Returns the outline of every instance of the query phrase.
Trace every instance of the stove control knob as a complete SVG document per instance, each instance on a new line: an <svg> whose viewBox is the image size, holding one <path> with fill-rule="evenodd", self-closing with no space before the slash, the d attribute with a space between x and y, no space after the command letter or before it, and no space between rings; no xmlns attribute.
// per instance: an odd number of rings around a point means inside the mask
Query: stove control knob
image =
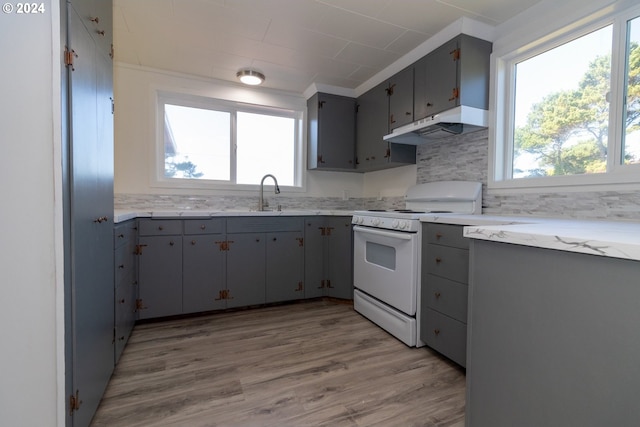
<svg viewBox="0 0 640 427"><path fill-rule="evenodd" d="M402 228L403 228L401 224L398 220L393 220L392 223L392 227L394 228L398 228L400 226Z"/></svg>
<svg viewBox="0 0 640 427"><path fill-rule="evenodd" d="M380 219L376 218L375 217L372 221L372 225L375 226L381 225L380 224Z"/></svg>
<svg viewBox="0 0 640 427"><path fill-rule="evenodd" d="M405 229L407 226L407 222L405 221L401 221L399 224L399 228L401 229Z"/></svg>

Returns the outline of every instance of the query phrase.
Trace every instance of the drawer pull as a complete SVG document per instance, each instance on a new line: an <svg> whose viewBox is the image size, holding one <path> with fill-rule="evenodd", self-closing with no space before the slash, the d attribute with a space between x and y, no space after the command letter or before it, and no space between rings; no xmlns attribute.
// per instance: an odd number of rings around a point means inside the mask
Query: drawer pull
<svg viewBox="0 0 640 427"><path fill-rule="evenodd" d="M169 244L170 246L174 246L175 243L172 241L170 241Z"/></svg>
<svg viewBox="0 0 640 427"><path fill-rule="evenodd" d="M436 263L438 264L442 262L442 259L440 257L436 257L435 260Z"/></svg>
<svg viewBox="0 0 640 427"><path fill-rule="evenodd" d="M193 239L191 242L191 245L195 245L196 243L195 239L194 241Z"/></svg>
<svg viewBox="0 0 640 427"><path fill-rule="evenodd" d="M437 337L440 333L440 330L436 328L435 330L434 328L434 333Z"/></svg>
<svg viewBox="0 0 640 427"><path fill-rule="evenodd" d="M439 299L441 295L441 293L439 292L435 292L434 294L436 299Z"/></svg>
<svg viewBox="0 0 640 427"><path fill-rule="evenodd" d="M162 226L158 226L158 230L160 231L164 230L164 227Z"/></svg>
<svg viewBox="0 0 640 427"><path fill-rule="evenodd" d="M200 227L201 230L205 230L206 229L206 225L202 224Z"/></svg>
<svg viewBox="0 0 640 427"><path fill-rule="evenodd" d="M120 269L124 269L125 268L124 264L122 264L117 267Z"/></svg>

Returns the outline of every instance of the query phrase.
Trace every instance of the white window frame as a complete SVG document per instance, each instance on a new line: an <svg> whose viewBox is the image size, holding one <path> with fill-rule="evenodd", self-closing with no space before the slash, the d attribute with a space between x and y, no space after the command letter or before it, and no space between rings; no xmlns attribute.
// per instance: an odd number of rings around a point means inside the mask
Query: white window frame
<svg viewBox="0 0 640 427"><path fill-rule="evenodd" d="M259 188L259 184L236 184L237 161L236 148L237 141L236 128L236 112L243 112L274 115L282 117L293 118L295 123L294 150L295 165L294 170L294 185L279 185L281 189L291 192L301 192L306 191L304 175L305 164L303 119L304 111L300 110L267 106L172 92L157 90L156 94L155 135L155 149L154 164L152 168L151 186L163 188L204 189L244 191L254 192ZM173 178L165 177L164 128L165 124L164 105L166 104L228 112L231 114L230 181L203 179Z"/></svg>
<svg viewBox="0 0 640 427"><path fill-rule="evenodd" d="M566 191L582 191L640 189L640 164L623 165L620 161L622 154L622 137L623 93L626 80L625 69L627 21L640 14L640 7L635 6L622 11L608 12L599 11L572 24L558 23L557 30L544 37L513 47L506 53L494 52L491 59L493 92L491 102L493 113L490 120L489 137L489 164L488 187L493 193L528 192L538 192L547 190ZM514 108L515 84L514 74L516 64L608 25L612 25L612 59L609 128L609 148L606 173L526 178L511 178L513 151Z"/></svg>

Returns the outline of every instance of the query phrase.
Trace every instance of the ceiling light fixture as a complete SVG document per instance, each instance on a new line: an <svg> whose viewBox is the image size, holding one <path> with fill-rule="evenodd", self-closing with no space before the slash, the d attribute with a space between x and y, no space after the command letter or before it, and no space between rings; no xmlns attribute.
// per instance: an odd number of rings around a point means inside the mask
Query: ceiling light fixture
<svg viewBox="0 0 640 427"><path fill-rule="evenodd" d="M249 85L258 85L262 84L265 79L265 75L255 70L247 69L243 69L238 71L236 75L239 80L243 83Z"/></svg>

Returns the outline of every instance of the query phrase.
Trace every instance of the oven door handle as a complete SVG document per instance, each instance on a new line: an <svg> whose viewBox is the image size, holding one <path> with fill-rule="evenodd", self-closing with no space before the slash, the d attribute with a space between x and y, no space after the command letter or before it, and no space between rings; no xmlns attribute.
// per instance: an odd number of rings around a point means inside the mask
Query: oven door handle
<svg viewBox="0 0 640 427"><path fill-rule="evenodd" d="M378 229L374 229L360 226L354 226L354 232L365 233L386 237L391 238L405 240L410 240L415 237L415 233L399 232L386 231Z"/></svg>

